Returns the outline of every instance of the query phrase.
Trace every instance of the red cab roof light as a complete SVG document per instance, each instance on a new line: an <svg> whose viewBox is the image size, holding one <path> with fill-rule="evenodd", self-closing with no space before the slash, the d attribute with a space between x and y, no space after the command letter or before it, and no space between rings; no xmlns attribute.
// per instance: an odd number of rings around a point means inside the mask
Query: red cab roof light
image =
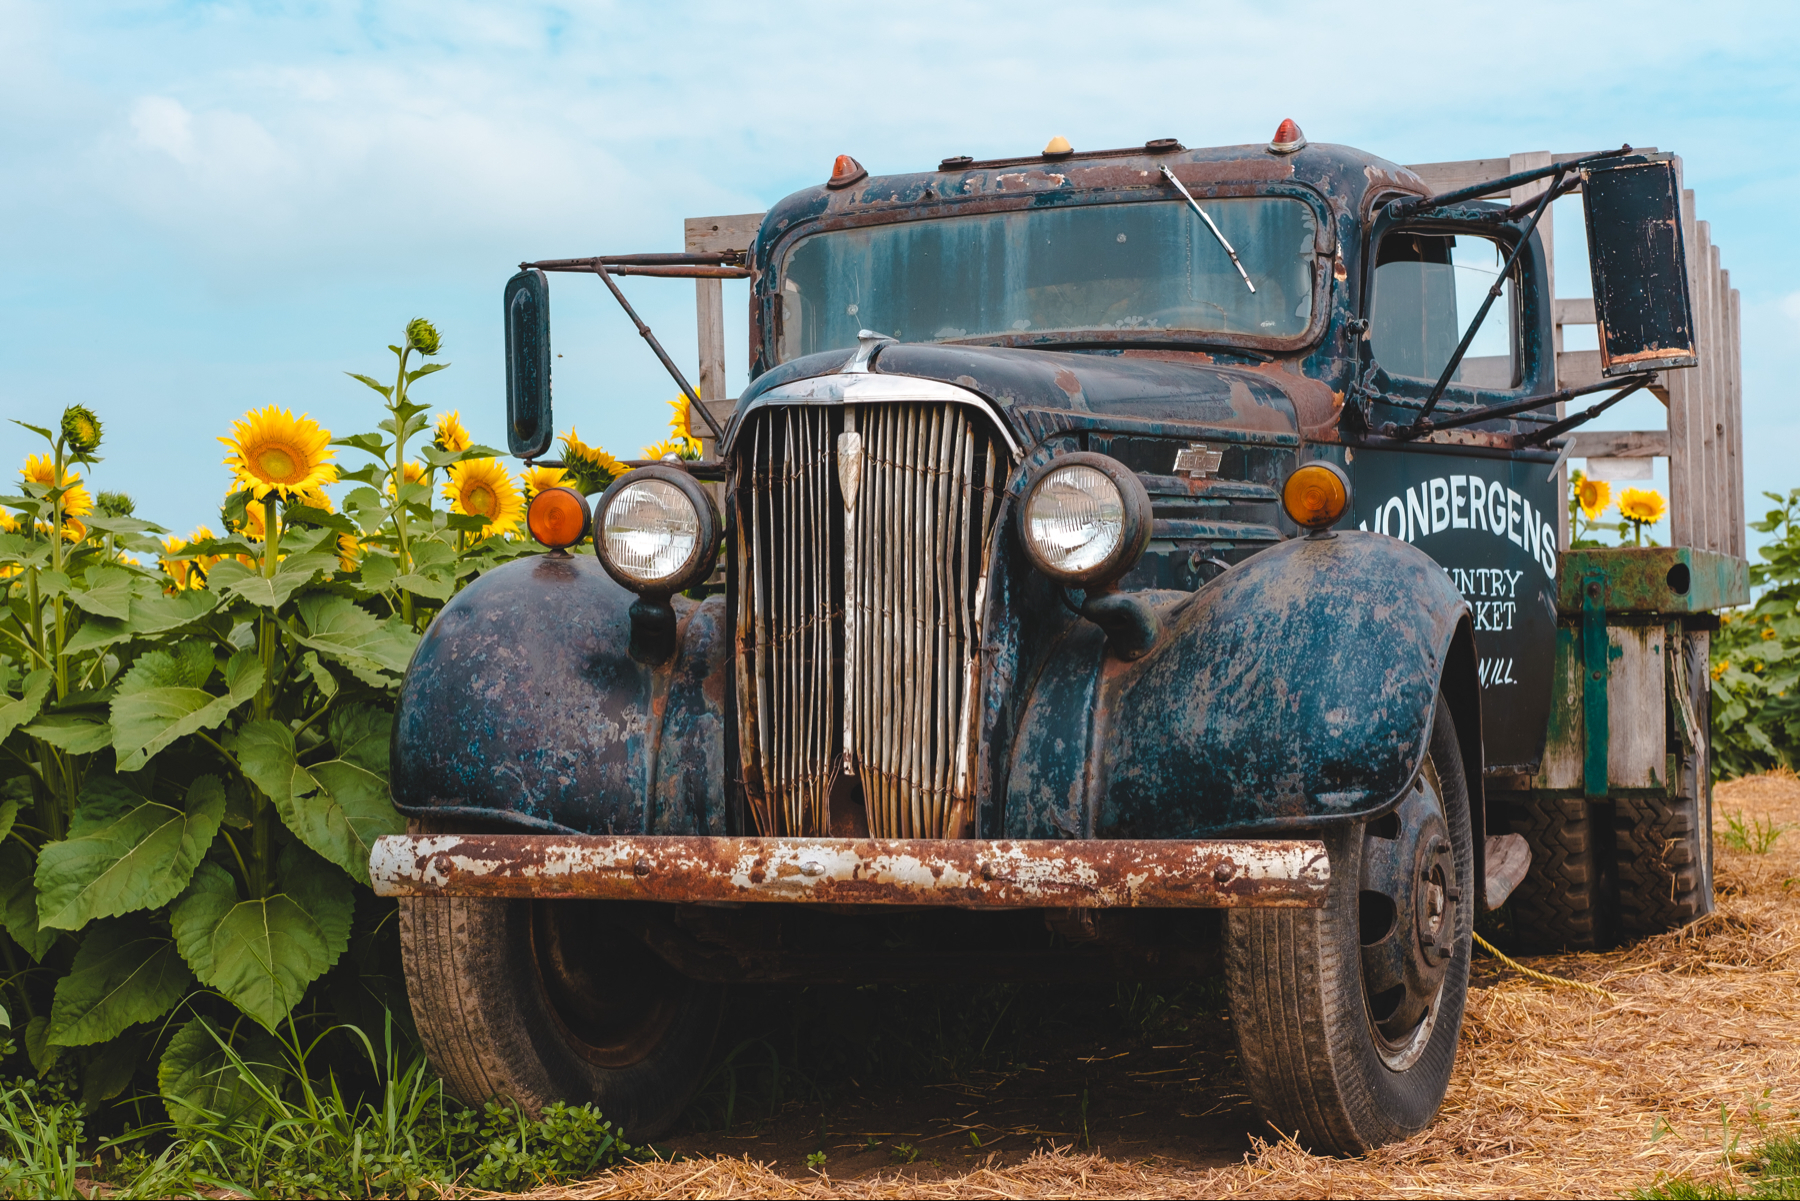
<svg viewBox="0 0 1800 1201"><path fill-rule="evenodd" d="M1292 118L1286 118L1281 122L1275 135L1268 147L1271 152L1279 154L1286 154L1295 152L1307 145L1307 141L1299 126Z"/></svg>

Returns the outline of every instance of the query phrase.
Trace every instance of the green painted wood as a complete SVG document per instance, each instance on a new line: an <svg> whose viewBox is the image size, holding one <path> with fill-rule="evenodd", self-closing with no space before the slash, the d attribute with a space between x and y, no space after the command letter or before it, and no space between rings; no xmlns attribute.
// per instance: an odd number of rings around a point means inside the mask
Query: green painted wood
<svg viewBox="0 0 1800 1201"><path fill-rule="evenodd" d="M1617 547L1580 549L1561 552L1558 611L1572 616L1586 612L1585 582L1596 572L1602 577L1605 610L1612 612L1681 613L1705 612L1749 603L1748 561L1732 555L1680 546L1674 547Z"/></svg>

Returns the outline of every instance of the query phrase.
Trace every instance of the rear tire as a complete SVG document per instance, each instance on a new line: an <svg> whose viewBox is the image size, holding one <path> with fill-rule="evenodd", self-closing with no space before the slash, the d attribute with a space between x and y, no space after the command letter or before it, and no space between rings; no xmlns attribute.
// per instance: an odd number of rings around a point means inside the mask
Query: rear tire
<svg viewBox="0 0 1800 1201"><path fill-rule="evenodd" d="M1238 1046L1251 1097L1269 1123L1313 1149L1351 1156L1415 1134L1434 1119L1447 1089L1463 1019L1476 891L1468 794L1457 735L1448 706L1440 695L1421 781L1388 816L1335 833L1326 839L1333 872L1327 904L1310 910L1236 909L1227 912L1226 976ZM1432 902L1429 887L1437 887L1435 919L1421 917Z"/></svg>
<svg viewBox="0 0 1800 1201"><path fill-rule="evenodd" d="M702 1079L722 1010L723 989L682 977L631 934L608 920L607 902L496 900L461 897L402 898L399 909L403 964L411 1006L427 1054L453 1096L474 1106L496 1097L513 1100L534 1117L550 1102L592 1103L632 1141L648 1141L673 1125Z"/></svg>

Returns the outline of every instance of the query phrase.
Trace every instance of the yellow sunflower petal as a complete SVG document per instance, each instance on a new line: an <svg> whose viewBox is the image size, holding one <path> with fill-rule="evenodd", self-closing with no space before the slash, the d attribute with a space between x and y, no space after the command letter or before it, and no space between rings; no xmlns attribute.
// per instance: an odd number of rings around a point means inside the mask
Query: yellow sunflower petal
<svg viewBox="0 0 1800 1201"><path fill-rule="evenodd" d="M336 472L330 461L335 453L330 444L330 433L304 414L296 419L290 411L271 406L250 412L234 423L232 437L219 439L233 452L224 460L244 486L252 488L258 500L274 490L284 497L335 482Z"/></svg>
<svg viewBox="0 0 1800 1201"><path fill-rule="evenodd" d="M486 518L486 523L480 533L484 537L516 528L523 512L523 504L511 474L497 458L468 459L450 466L443 493L456 513Z"/></svg>
<svg viewBox="0 0 1800 1201"><path fill-rule="evenodd" d="M472 442L470 435L460 421L460 410L455 410L442 414L435 425L435 442L439 449L453 453L459 453L468 449Z"/></svg>

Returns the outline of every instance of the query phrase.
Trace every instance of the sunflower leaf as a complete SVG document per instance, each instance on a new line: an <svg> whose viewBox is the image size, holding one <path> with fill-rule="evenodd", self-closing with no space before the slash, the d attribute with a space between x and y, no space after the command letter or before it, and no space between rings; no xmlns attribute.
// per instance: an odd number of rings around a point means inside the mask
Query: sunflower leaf
<svg viewBox="0 0 1800 1201"><path fill-rule="evenodd" d="M428 363L406 374L406 381L410 384L425 376L450 368L451 363Z"/></svg>
<svg viewBox="0 0 1800 1201"><path fill-rule="evenodd" d="M422 596L438 600L448 600L454 591L454 582L431 576L413 573L393 577L388 586Z"/></svg>
<svg viewBox="0 0 1800 1201"><path fill-rule="evenodd" d="M288 556L279 563L274 577L270 580L234 561L224 561L216 565L209 576L208 587L236 595L253 604L268 608L277 608L286 603L298 589L310 582L320 571L331 570L337 566L336 555L320 553L301 553Z"/></svg>
<svg viewBox="0 0 1800 1201"><path fill-rule="evenodd" d="M4 842L15 823L20 804L19 799L8 799L0 802L0 844Z"/></svg>
<svg viewBox="0 0 1800 1201"><path fill-rule="evenodd" d="M382 671L403 676L420 636L400 618L377 619L345 597L314 593L298 600L296 607L307 633L296 635L298 641L346 666L366 683L378 688L392 683L381 676Z"/></svg>
<svg viewBox="0 0 1800 1201"><path fill-rule="evenodd" d="M392 387L381 383L368 376L357 373L346 372L351 378L355 379L379 393L385 398L391 398ZM354 435L351 437L369 437L369 435Z"/></svg>
<svg viewBox="0 0 1800 1201"><path fill-rule="evenodd" d="M359 704L332 712L331 735L339 757L306 767L298 763L292 732L280 723L265 720L245 724L233 745L245 775L273 800L284 823L306 844L361 883L369 883L368 864L373 841L382 835L404 833L405 821L392 805L386 774L386 749L392 716Z"/></svg>
<svg viewBox="0 0 1800 1201"><path fill-rule="evenodd" d="M264 670L254 648L234 653L225 670L226 695L214 696L200 687L177 683L163 684L135 678L146 659L169 659L168 652L154 651L140 657L123 682L111 708L114 747L118 757L118 770L128 772L138 770L154 755L180 737L220 725L234 708L253 697L262 686ZM210 650L200 643L185 643L207 650L210 669Z"/></svg>
<svg viewBox="0 0 1800 1201"><path fill-rule="evenodd" d="M34 878L34 857L31 850L15 839L0 843L0 921L8 935L36 961L41 961L60 935L59 931L38 926L37 893Z"/></svg>
<svg viewBox="0 0 1800 1201"><path fill-rule="evenodd" d="M112 743L112 731L108 722L69 714L43 716L24 729L24 733L74 755L90 754L100 750Z"/></svg>
<svg viewBox="0 0 1800 1201"><path fill-rule="evenodd" d="M73 654L110 645L133 637L166 632L194 622L212 611L219 598L204 590L189 590L165 596L156 581L139 579L134 584L128 619L123 621L94 618L85 622L68 643L67 652Z"/></svg>
<svg viewBox="0 0 1800 1201"><path fill-rule="evenodd" d="M108 1041L132 1025L159 1017L175 1005L194 978L169 937L159 932L145 915L98 921L83 939L69 974L56 983L47 1042L53 1045L80 1046Z"/></svg>
<svg viewBox="0 0 1800 1201"><path fill-rule="evenodd" d="M375 456L385 458L391 445L375 433L359 433L332 439L332 445L348 447L361 450ZM368 377L356 376L364 382L368 383Z"/></svg>
<svg viewBox="0 0 1800 1201"><path fill-rule="evenodd" d="M181 892L214 839L225 809L225 792L218 778L206 774L191 783L182 809L142 797L114 777L91 777L85 786L67 839L47 844L39 853L35 875L38 922L41 928L79 929L92 920L162 905Z"/></svg>
<svg viewBox="0 0 1800 1201"><path fill-rule="evenodd" d="M99 567L86 572L85 587L72 589L70 595L74 604L85 611L99 617L123 621L129 619L133 579L132 574L117 567Z"/></svg>
<svg viewBox="0 0 1800 1201"><path fill-rule="evenodd" d="M227 1041L205 1018L195 1017L180 1028L171 1040L157 1067L158 1090L173 1122L183 1129L224 1125L251 1117L265 1107L260 1089L274 1091L281 1076L280 1044L257 1026L238 1033L237 1063L226 1052Z"/></svg>
<svg viewBox="0 0 1800 1201"><path fill-rule="evenodd" d="M316 652L309 651L303 658L303 666L325 701L329 702L336 694L339 688L337 680L320 661Z"/></svg>
<svg viewBox="0 0 1800 1201"><path fill-rule="evenodd" d="M349 883L300 843L290 843L280 856L277 873L283 891L265 898L239 900L234 881L216 864L204 863L171 914L176 944L200 980L219 991L261 1025L272 1030L300 999L308 985L330 968L347 948L354 901Z"/></svg>
<svg viewBox="0 0 1800 1201"><path fill-rule="evenodd" d="M0 702L0 741L11 735L14 729L36 717L41 708L53 678L53 673L47 669L40 669L29 674L24 681L23 695L18 698L6 698Z"/></svg>

